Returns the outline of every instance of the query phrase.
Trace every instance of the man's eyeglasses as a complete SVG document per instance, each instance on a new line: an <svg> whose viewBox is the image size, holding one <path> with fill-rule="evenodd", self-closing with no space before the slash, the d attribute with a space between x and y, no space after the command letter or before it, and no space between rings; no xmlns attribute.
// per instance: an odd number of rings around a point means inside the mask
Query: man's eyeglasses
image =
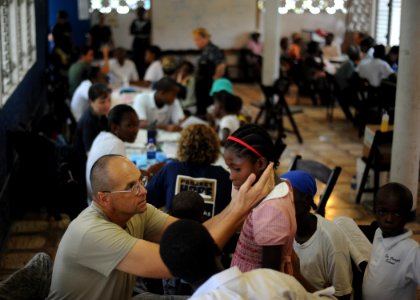
<svg viewBox="0 0 420 300"><path fill-rule="evenodd" d="M134 185L126 190L110 191L103 191L103 193L131 193L137 196L140 191L141 187L145 187L146 186L148 181L147 178L148 177L142 176Z"/></svg>

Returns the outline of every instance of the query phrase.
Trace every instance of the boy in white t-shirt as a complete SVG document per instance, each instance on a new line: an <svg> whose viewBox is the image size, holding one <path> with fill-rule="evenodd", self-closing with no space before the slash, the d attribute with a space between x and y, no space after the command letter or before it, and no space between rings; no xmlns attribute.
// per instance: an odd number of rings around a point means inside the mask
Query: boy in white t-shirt
<svg viewBox="0 0 420 300"><path fill-rule="evenodd" d="M319 215L310 213L311 208L317 208L313 199L317 190L315 179L309 172L297 171L290 171L280 176L281 178L289 180L293 188L294 199L296 214L297 230L293 247L300 261L300 270L302 275L315 290L319 290L328 286L333 285L335 289L334 296L338 299L350 299L352 291L352 274L350 253L347 242L341 231L336 224Z"/></svg>
<svg viewBox="0 0 420 300"><path fill-rule="evenodd" d="M226 138L240 127L240 122L238 118L238 114L242 106L242 100L238 97L226 91L222 90L213 94L214 104L213 116L218 120L217 130L221 143L224 144Z"/></svg>
<svg viewBox="0 0 420 300"><path fill-rule="evenodd" d="M180 131L181 129L180 125L185 117L180 102L176 98L179 88L176 81L168 77L164 77L156 83L156 92L143 93L137 96L134 100L133 107L136 111L140 120L140 128L148 128L150 123L155 122L158 129L163 129L169 131Z"/></svg>
<svg viewBox="0 0 420 300"><path fill-rule="evenodd" d="M137 84L139 80L139 76L134 62L127 58L126 51L123 47L119 47L114 50L114 58L109 61L110 72L109 74L111 78L111 82L115 82L124 86L130 84Z"/></svg>
<svg viewBox="0 0 420 300"><path fill-rule="evenodd" d="M388 183L379 189L374 200L374 210L379 227L375 234L371 254L364 277L363 284L363 299L367 300L374 299L396 299L401 300L416 299L416 290L420 283L420 248L418 243L410 238L413 234L411 230L404 229L405 225L409 218L413 202L413 197L411 191L403 185L398 183Z"/></svg>
<svg viewBox="0 0 420 300"><path fill-rule="evenodd" d="M164 74L161 62L160 60L161 56L161 49L157 46L152 45L146 49L145 56L145 61L149 64L148 68L147 68L143 79L144 85L144 86L148 87L159 81L160 79L164 77Z"/></svg>

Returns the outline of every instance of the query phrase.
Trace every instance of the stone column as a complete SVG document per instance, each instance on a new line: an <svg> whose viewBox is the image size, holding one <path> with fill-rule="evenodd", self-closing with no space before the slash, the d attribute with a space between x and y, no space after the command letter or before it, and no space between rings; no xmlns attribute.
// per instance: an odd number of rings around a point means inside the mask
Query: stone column
<svg viewBox="0 0 420 300"><path fill-rule="evenodd" d="M404 184L412 191L414 197L413 212L415 212L417 203L419 172L420 150L420 69L418 65L420 58L420 19L417 14L420 10L420 1L402 1L401 18L401 28L399 58L399 64L397 88L395 115L391 165L391 173L390 180Z"/></svg>
<svg viewBox="0 0 420 300"><path fill-rule="evenodd" d="M268 0L264 1L263 24L263 41L264 45L263 54L262 81L264 85L272 85L279 76L279 52L280 30L280 16L278 12L278 6L279 2L276 0Z"/></svg>

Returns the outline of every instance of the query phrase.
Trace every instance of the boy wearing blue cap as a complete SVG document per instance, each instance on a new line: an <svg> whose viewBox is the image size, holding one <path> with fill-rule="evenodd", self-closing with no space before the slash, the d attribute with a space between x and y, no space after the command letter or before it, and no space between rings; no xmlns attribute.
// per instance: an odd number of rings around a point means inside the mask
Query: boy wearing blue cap
<svg viewBox="0 0 420 300"><path fill-rule="evenodd" d="M300 269L301 273L315 289L319 290L331 285L333 285L336 291L334 296L340 299L349 299L352 292L352 274L350 254L347 246L348 244L337 225L319 215L311 213L311 208L317 208L313 199L317 190L315 179L310 173L303 171L289 171L279 177L289 180L293 188L294 199L297 225L297 230L293 247L300 260Z"/></svg>

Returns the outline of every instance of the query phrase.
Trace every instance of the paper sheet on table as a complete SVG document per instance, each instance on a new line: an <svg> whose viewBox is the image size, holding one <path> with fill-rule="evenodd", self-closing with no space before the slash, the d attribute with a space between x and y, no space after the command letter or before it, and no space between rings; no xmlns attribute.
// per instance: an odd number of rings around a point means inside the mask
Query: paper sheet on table
<svg viewBox="0 0 420 300"><path fill-rule="evenodd" d="M208 122L205 121L197 117L193 116L189 116L188 118L184 120L181 124L181 128L185 128L190 125L197 124L203 124L208 125Z"/></svg>

